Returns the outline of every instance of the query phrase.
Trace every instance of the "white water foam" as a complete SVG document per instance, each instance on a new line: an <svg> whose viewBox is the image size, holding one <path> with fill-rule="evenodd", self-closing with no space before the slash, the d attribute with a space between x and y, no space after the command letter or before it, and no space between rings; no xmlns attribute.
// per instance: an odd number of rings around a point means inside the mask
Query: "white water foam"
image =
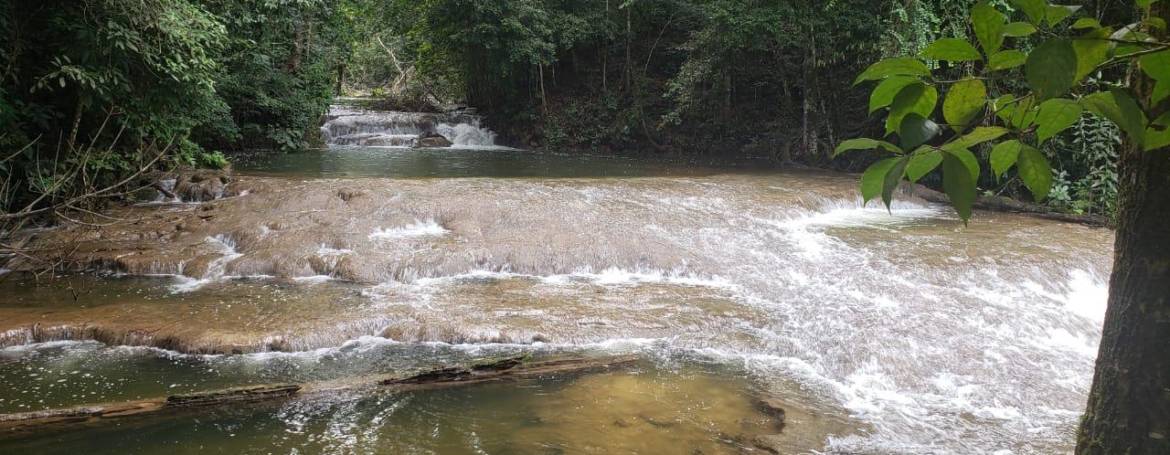
<svg viewBox="0 0 1170 455"><path fill-rule="evenodd" d="M221 256L208 263L207 269L200 279L183 276L178 277L179 282L171 287L172 292L183 293L194 291L210 283L227 278L226 273L226 268L229 263L243 256L237 251L235 241L228 236L220 234L220 235L206 237L205 241L218 251Z"/></svg>
<svg viewBox="0 0 1170 455"><path fill-rule="evenodd" d="M432 219L417 220L413 223L408 225L390 228L376 230L368 236L370 240L389 240L419 237L438 236L442 236L450 232L450 231Z"/></svg>

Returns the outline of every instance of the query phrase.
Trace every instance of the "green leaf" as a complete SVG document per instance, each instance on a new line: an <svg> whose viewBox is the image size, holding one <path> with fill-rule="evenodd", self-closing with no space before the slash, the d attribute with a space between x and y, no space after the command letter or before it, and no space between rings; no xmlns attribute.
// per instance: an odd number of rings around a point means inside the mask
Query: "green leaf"
<svg viewBox="0 0 1170 455"><path fill-rule="evenodd" d="M923 63L917 59L905 57L903 58L895 58L885 59L877 62L868 67L854 82L854 86L865 81L883 79L892 76L928 76L930 73L929 68Z"/></svg>
<svg viewBox="0 0 1170 455"><path fill-rule="evenodd" d="M899 92L908 85L920 81L917 77L903 76L893 76L884 80L876 86L871 94L869 106L869 113L872 113L882 108L890 105L897 94Z"/></svg>
<svg viewBox="0 0 1170 455"><path fill-rule="evenodd" d="M1037 32L1037 28L1031 24L1026 22L1013 22L1005 25L1004 32L1005 36L1012 37L1025 37L1033 34Z"/></svg>
<svg viewBox="0 0 1170 455"><path fill-rule="evenodd" d="M1025 73L1028 83L1040 100L1057 97L1065 94L1075 84L1078 66L1076 53L1070 41L1063 39L1052 39L1038 46L1028 57L1025 67Z"/></svg>
<svg viewBox="0 0 1170 455"><path fill-rule="evenodd" d="M1076 29L1092 29L1101 28L1100 22L1093 18L1089 18L1081 18L1074 22L1071 28Z"/></svg>
<svg viewBox="0 0 1170 455"><path fill-rule="evenodd" d="M976 127L971 132L948 145L957 148L969 148L979 144L997 139L1009 133L1008 129L1001 127L996 127Z"/></svg>
<svg viewBox="0 0 1170 455"><path fill-rule="evenodd" d="M1081 102L1085 109L1109 120L1118 126L1123 131L1138 145L1144 144L1144 138L1146 118L1134 98L1124 91L1119 89L1112 89L1107 92L1098 92L1081 98Z"/></svg>
<svg viewBox="0 0 1170 455"><path fill-rule="evenodd" d="M882 191L882 199L888 211L891 207L893 193L901 181L908 163L910 157L903 157L893 164L884 177Z"/></svg>
<svg viewBox="0 0 1170 455"><path fill-rule="evenodd" d="M898 130L904 117L909 114L914 113L926 118L930 116L936 107L938 96L937 88L920 82L911 84L905 87L895 96L890 108L886 124L886 135Z"/></svg>
<svg viewBox="0 0 1170 455"><path fill-rule="evenodd" d="M1038 127L1036 132L1038 143L1042 144L1047 140L1076 123L1080 118L1083 111L1081 104L1073 100L1058 98L1046 101L1039 106L1039 110L1035 120Z"/></svg>
<svg viewBox="0 0 1170 455"><path fill-rule="evenodd" d="M1170 81L1164 80L1160 81L1156 81L1155 86L1151 95L1150 103L1155 105L1170 97Z"/></svg>
<svg viewBox="0 0 1170 455"><path fill-rule="evenodd" d="M844 152L854 150L859 150L884 149L896 154L903 154L902 150L893 144L884 141L866 138L858 138L844 141L834 150L833 158Z"/></svg>
<svg viewBox="0 0 1170 455"><path fill-rule="evenodd" d="M1150 151L1170 146L1170 112L1162 114L1156 121L1152 122L1151 126L1147 129L1145 134L1146 138L1145 150Z"/></svg>
<svg viewBox="0 0 1170 455"><path fill-rule="evenodd" d="M1016 162L1022 145L1018 140L1010 140L998 144L993 148L990 157L990 162L993 172L997 179L1002 177Z"/></svg>
<svg viewBox="0 0 1170 455"><path fill-rule="evenodd" d="M1107 39L1111 32L1111 28L1098 28L1090 31L1077 39L1073 40L1073 47L1077 61L1076 82L1080 81L1091 74L1097 67L1107 59L1111 43Z"/></svg>
<svg viewBox="0 0 1170 455"><path fill-rule="evenodd" d="M943 104L943 115L950 127L956 131L961 131L983 112L986 101L987 92L986 87L981 80L969 78L953 84L947 94Z"/></svg>
<svg viewBox="0 0 1170 455"><path fill-rule="evenodd" d="M977 181L980 174L980 166L978 160L972 152L965 148L960 148L952 146L943 147L942 150L960 160L969 172L973 181Z"/></svg>
<svg viewBox="0 0 1170 455"><path fill-rule="evenodd" d="M1150 78L1162 82L1170 82L1170 50L1166 50L1157 52L1140 57L1138 61L1141 68Z"/></svg>
<svg viewBox="0 0 1170 455"><path fill-rule="evenodd" d="M981 1L971 10L971 19L975 34L982 48L987 55L991 55L999 51L1003 43L1004 37L1004 29L1007 18L1001 13L985 1Z"/></svg>
<svg viewBox="0 0 1170 455"><path fill-rule="evenodd" d="M1048 162L1042 153L1033 147L1026 145L1021 145L1017 162L1017 169L1021 179L1032 194L1035 201L1043 201L1047 196L1051 188L1053 178Z"/></svg>
<svg viewBox="0 0 1170 455"><path fill-rule="evenodd" d="M943 156L942 152L936 149L932 149L923 153L919 153L912 155L906 169L906 177L912 182L916 182L924 176L934 170L943 160Z"/></svg>
<svg viewBox="0 0 1170 455"><path fill-rule="evenodd" d="M978 50L965 40L956 38L943 38L932 43L923 50L922 56L929 59L936 60L951 61L956 62L981 60L982 57Z"/></svg>
<svg viewBox="0 0 1170 455"><path fill-rule="evenodd" d="M1018 102L1012 94L1005 94L992 101L992 109L996 116L1000 118L1003 122L1008 123L1016 108Z"/></svg>
<svg viewBox="0 0 1170 455"><path fill-rule="evenodd" d="M1024 12L1027 16L1032 24L1039 25L1042 23L1046 16L1047 8L1047 2L1044 0L1010 0L1009 3L1016 8Z"/></svg>
<svg viewBox="0 0 1170 455"><path fill-rule="evenodd" d="M999 71L1013 68L1021 66L1026 62L1027 55L1021 51L1017 50L1004 50L991 55L989 59L988 67L993 71Z"/></svg>
<svg viewBox="0 0 1170 455"><path fill-rule="evenodd" d="M1032 125L1038 113L1037 101L1035 96L1029 95L1017 101L1010 111L1011 115L1005 120L1010 125L1017 129L1026 129Z"/></svg>
<svg viewBox="0 0 1170 455"><path fill-rule="evenodd" d="M1081 8L1080 6L1072 5L1048 5L1046 11L1046 18L1050 26L1054 26L1069 17Z"/></svg>
<svg viewBox="0 0 1170 455"><path fill-rule="evenodd" d="M904 117L898 131L899 138L901 147L905 150L909 150L929 141L938 135L940 131L939 126L934 122L916 113L910 113Z"/></svg>
<svg viewBox="0 0 1170 455"><path fill-rule="evenodd" d="M861 180L861 190L863 198L863 204L882 194L883 189L886 176L894 165L904 158L893 157L881 160L871 165L863 174Z"/></svg>
<svg viewBox="0 0 1170 455"><path fill-rule="evenodd" d="M943 187L957 213L965 223L971 218L973 204L976 196L975 181L972 177L967 167L961 160L950 154L944 154L942 163L943 175Z"/></svg>

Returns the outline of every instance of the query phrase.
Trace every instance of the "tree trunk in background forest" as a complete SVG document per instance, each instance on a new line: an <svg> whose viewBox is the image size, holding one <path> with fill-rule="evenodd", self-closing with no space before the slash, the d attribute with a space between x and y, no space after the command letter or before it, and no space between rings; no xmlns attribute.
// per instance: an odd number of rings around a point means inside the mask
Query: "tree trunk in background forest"
<svg viewBox="0 0 1170 455"><path fill-rule="evenodd" d="M1114 268L1110 284L1110 293L1095 374L1086 412L1078 436L1077 453L1082 455L1113 454L1170 454L1170 228L1166 225L1170 217L1170 146L1146 152L1133 143L1126 143L1119 164L1119 209ZM1135 92L1145 100L1150 96L1153 82L1136 71ZM1170 21L1170 2L1154 3L1153 15Z"/></svg>

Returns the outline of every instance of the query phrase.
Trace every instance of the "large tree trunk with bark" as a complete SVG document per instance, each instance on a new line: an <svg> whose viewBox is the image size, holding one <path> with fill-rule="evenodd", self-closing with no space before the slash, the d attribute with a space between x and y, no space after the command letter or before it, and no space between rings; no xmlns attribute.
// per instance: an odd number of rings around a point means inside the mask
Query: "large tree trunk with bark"
<svg viewBox="0 0 1170 455"><path fill-rule="evenodd" d="M1078 436L1077 453L1083 455L1111 455L1170 454L1170 146L1146 152L1130 142L1124 147L1119 166L1119 214L1113 274L1110 283L1110 293L1096 369L1088 404ZM1149 99L1153 82L1139 75L1134 87L1141 99ZM1155 15L1170 18L1170 7L1161 2Z"/></svg>
<svg viewBox="0 0 1170 455"><path fill-rule="evenodd" d="M1078 439L1077 454L1170 454L1170 223L1170 147L1145 153L1130 146L1123 156L1120 168L1121 196L1114 265L1107 311L1092 389Z"/></svg>

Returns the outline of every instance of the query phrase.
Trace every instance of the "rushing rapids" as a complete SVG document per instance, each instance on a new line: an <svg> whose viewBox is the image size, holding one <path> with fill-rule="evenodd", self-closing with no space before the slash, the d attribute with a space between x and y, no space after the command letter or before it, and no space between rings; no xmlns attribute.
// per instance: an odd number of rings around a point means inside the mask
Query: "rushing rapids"
<svg viewBox="0 0 1170 455"><path fill-rule="evenodd" d="M232 183L234 197L208 203L126 208L115 215L129 221L93 232L75 227L38 232L30 242L88 274L39 285L15 274L1 283L0 344L0 414L269 380L340 377L498 353L567 351L641 354L649 362L642 373L540 382L534 395L501 387L413 396L342 396L263 409L226 411L191 425L179 421L151 424L170 441L234 449L271 445L283 451L411 451L515 453L644 451L681 445L706 453L741 453L761 447L736 437L756 416L745 394L781 397L791 404L786 450L852 453L1056 453L1069 450L1089 384L1104 306L1112 235L1109 231L1009 214L979 213L966 228L943 207L903 198L889 211L859 202L853 176L816 172L744 172L733 169L654 165L612 159L526 155L511 151L433 153L413 150L367 151L358 165L338 165L360 149L338 149L261 164ZM127 429L59 436L62 447L97 439L131 451L151 447L152 439ZM517 156L546 163L545 175L492 164ZM42 450L45 440L11 442L13 450ZM445 178L383 178L404 173ZM337 137L365 133L336 130Z"/></svg>

